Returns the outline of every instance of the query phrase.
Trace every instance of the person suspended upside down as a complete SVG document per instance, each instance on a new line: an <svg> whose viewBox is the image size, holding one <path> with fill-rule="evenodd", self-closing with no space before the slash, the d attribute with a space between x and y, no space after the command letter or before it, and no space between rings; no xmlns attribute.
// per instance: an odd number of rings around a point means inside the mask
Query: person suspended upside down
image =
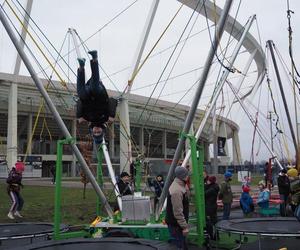
<svg viewBox="0 0 300 250"><path fill-rule="evenodd" d="M87 52L92 56L92 60L90 62L91 70L92 74L90 79L85 83L85 58L78 58L79 66L77 73L77 92L79 99L77 103L77 110L76 115L79 123L88 122L90 131L96 144L101 144L103 140L104 133L108 123L113 122L115 117L117 104L117 100L113 98L108 96L106 89L102 82L100 78L98 65L98 61L97 50Z"/></svg>

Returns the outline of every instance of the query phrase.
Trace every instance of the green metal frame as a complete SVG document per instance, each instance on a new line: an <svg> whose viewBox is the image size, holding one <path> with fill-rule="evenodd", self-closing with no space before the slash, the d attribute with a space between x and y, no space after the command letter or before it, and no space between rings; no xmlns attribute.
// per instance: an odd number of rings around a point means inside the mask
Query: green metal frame
<svg viewBox="0 0 300 250"><path fill-rule="evenodd" d="M141 181L142 177L141 173L142 171L141 160L137 158L134 164L135 166L136 171L135 182L135 190L136 192L140 192L141 190Z"/></svg>
<svg viewBox="0 0 300 250"><path fill-rule="evenodd" d="M204 183L203 179L204 179L203 175L204 165L203 167L204 157L204 150L202 146L198 146L195 136L190 134L183 134L181 135L189 139L190 143L191 156L192 164L192 181L195 192L195 196L196 218L196 225L197 227L195 236L192 232L189 236L198 246L202 246L205 242L204 232L204 228L206 224L205 206Z"/></svg>
<svg viewBox="0 0 300 250"><path fill-rule="evenodd" d="M91 234L85 231L71 232L62 232L60 231L61 219L61 192L62 184L61 186L62 176L62 161L63 149L63 145L67 144L71 144L75 143L75 139L71 137L66 139L57 141L57 150L56 171L56 177L55 194L55 198L54 219L54 237L53 237L55 240L72 238L81 237L87 237Z"/></svg>
<svg viewBox="0 0 300 250"><path fill-rule="evenodd" d="M204 190L203 171L204 151L202 147L198 147L195 136L188 134L181 134L190 141L192 165L192 180L195 191L196 223L197 227L195 233L191 232L189 235L189 239L194 242L199 246L203 245L205 241L204 234L204 228L206 223L205 210ZM79 237L90 237L90 233L86 231L72 232L60 232L61 216L61 191L62 169L62 152L64 144L74 144L76 139L70 138L63 140L58 140L57 145L56 179L55 196L54 232L54 238L55 240ZM135 228L127 229L137 236L143 238L151 239L168 240L168 230L159 228ZM103 174L102 170L103 154L103 147L99 146L97 153L97 158L98 162L97 167L97 181L100 186L103 187ZM141 191L141 162L138 158L135 163L136 171L136 191ZM100 214L100 201L97 196L97 205L96 212L99 217Z"/></svg>

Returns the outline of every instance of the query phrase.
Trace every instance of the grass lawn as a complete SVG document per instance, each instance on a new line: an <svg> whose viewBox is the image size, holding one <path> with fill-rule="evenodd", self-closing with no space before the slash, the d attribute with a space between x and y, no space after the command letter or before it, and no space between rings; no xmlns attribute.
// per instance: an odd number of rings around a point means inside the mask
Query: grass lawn
<svg viewBox="0 0 300 250"><path fill-rule="evenodd" d="M95 218L96 212L96 192L92 189L86 189L86 198L83 200L83 188L62 188L62 199L61 203L62 207L61 212L62 223L70 225L75 225L88 224ZM25 217L17 221L30 222L48 222L52 223L54 220L54 197L55 187L26 186L21 191L25 203L21 214ZM13 222L7 216L8 211L11 203L6 191L6 184L2 183L0 185L0 223ZM111 194L110 190L106 194L109 200L113 200L114 194Z"/></svg>

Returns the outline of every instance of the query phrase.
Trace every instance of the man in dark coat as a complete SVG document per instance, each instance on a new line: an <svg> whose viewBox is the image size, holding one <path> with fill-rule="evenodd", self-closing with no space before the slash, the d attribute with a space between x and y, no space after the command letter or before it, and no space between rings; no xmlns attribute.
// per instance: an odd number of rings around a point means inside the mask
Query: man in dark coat
<svg viewBox="0 0 300 250"><path fill-rule="evenodd" d="M207 230L209 235L211 239L215 240L216 238L214 231L214 226L217 222L217 200L218 194L220 189L218 184L216 182L216 177L214 176L209 176L207 179L207 183L205 186L205 204L206 222Z"/></svg>
<svg viewBox="0 0 300 250"><path fill-rule="evenodd" d="M97 50L87 52L92 56L92 60L90 62L92 75L90 79L85 84L85 58L78 58L79 66L77 73L77 92L79 99L77 103L77 111L76 115L78 119L79 123L85 122L89 122L89 127L93 137L96 144L100 144L103 139L103 133L107 126L107 122L113 122L116 112L117 100L108 97L107 91L102 82L99 75L98 61Z"/></svg>
<svg viewBox="0 0 300 250"><path fill-rule="evenodd" d="M280 196L280 198L282 202L280 205L280 212L281 216L287 216L286 212L286 208L289 196L291 191L290 188L290 181L287 175L287 171L286 169L282 169L280 172L277 180L278 184L278 188Z"/></svg>

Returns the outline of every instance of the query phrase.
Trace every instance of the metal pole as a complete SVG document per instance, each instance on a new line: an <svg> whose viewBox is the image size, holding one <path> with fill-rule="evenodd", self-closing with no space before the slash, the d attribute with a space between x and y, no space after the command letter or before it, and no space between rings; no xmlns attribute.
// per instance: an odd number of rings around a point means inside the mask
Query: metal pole
<svg viewBox="0 0 300 250"><path fill-rule="evenodd" d="M288 107L286 100L284 91L277 64L273 49L273 46L275 46L272 40L268 40L267 43L268 46L270 50L273 63L279 86L283 102L290 130L292 136L293 142L295 148L296 156L298 150L296 137L294 131L290 115Z"/></svg>
<svg viewBox="0 0 300 250"><path fill-rule="evenodd" d="M100 146L97 152L97 180L98 184L102 189L103 187L103 173L102 169L103 157L103 150L101 146ZM99 216L100 216L100 204L101 204L98 196L97 195L96 206L96 215Z"/></svg>
<svg viewBox="0 0 300 250"><path fill-rule="evenodd" d="M186 135L189 131L197 109L199 101L203 91L208 74L214 57L219 43L221 39L228 14L232 4L232 0L227 0L226 2L220 18L216 27L216 30L214 40L212 43L208 56L206 60L202 74L199 80L199 84L194 98L182 131ZM174 175L174 170L181 156L181 153L184 146L185 138L181 137L178 143L174 156L172 163L169 170L168 174L161 196L159 200L159 204L158 209L156 213L156 218L157 218L162 208Z"/></svg>
<svg viewBox="0 0 300 250"><path fill-rule="evenodd" d="M140 63L141 58L143 54L144 50L152 25L158 6L160 0L153 0L149 12L145 25L143 33L140 41L138 47L135 57L134 56L133 70L128 83L128 87L127 91L122 98L119 106L120 114L120 120L123 124L123 126L120 126L120 170L122 169L125 171L129 172L129 166L132 161L132 148L130 138L131 134L130 130L129 111L128 98L129 100L129 94L131 90L131 87L134 81L134 76L138 67Z"/></svg>
<svg viewBox="0 0 300 250"><path fill-rule="evenodd" d="M251 123L255 126L255 121L253 117L251 115L247 110L243 102L239 96L238 95L238 94L233 86L230 82L227 82L229 86L236 98L240 104L242 108L248 117ZM281 169L283 169L282 165L281 164L277 158L277 157L273 151L268 144L263 134L258 126L257 127L257 131L260 137L270 153L271 153L272 156L278 164Z"/></svg>
<svg viewBox="0 0 300 250"><path fill-rule="evenodd" d="M77 33L75 29L73 28L69 28L69 30L68 30L71 34L73 39L74 45L76 52L78 58L82 58L79 48L79 46L77 42L76 35Z"/></svg>
<svg viewBox="0 0 300 250"><path fill-rule="evenodd" d="M214 97L213 97L210 105L203 118L197 131L195 136L197 140L199 139L203 131L209 117L212 111L214 110L215 104L222 90L226 80L230 72L227 70L223 72L223 73L215 93ZM256 16L254 15L250 17L249 21L246 26L240 39L234 50L232 57L230 59L228 67L231 68L237 56L251 26ZM248 71L252 60L253 60L254 54L252 54L248 62L243 71L242 77L240 83L239 81L239 86L241 86L242 82L243 82ZM186 155L182 165L185 167L190 157L191 153L189 150Z"/></svg>
<svg viewBox="0 0 300 250"><path fill-rule="evenodd" d="M213 140L213 163L211 164L212 169L212 173L213 175L217 175L218 173L218 137L217 132L219 131L217 128L217 122L216 105L216 101L213 106L214 107L213 110L212 124ZM218 98L214 99L217 100L217 99ZM201 123L203 121L202 119Z"/></svg>
<svg viewBox="0 0 300 250"><path fill-rule="evenodd" d="M269 116L266 118L270 120L270 132L271 146L272 151L274 151L273 140L273 136L272 121L272 113L273 112L269 111Z"/></svg>
<svg viewBox="0 0 300 250"><path fill-rule="evenodd" d="M195 192L195 204L196 208L197 228L197 233L198 235L197 240L198 246L202 246L205 240L204 235L204 228L206 223L205 218L206 218L205 213L205 206L204 183L203 170L204 152L203 147L200 148L199 155L199 160L197 157L197 152L198 154L197 147L196 138L192 135L187 135L187 136L190 141L192 163L192 179Z"/></svg>
<svg viewBox="0 0 300 250"><path fill-rule="evenodd" d="M111 181L113 185L114 191L117 198L117 200L120 211L122 211L122 200L120 196L120 194L117 183L114 170L112 166L111 160L110 159L108 150L106 144L105 140L103 137L102 147L103 153L107 166L111 180Z"/></svg>
<svg viewBox="0 0 300 250"><path fill-rule="evenodd" d="M10 38L17 50L38 89L44 98L53 116L61 130L66 139L71 138L71 136L68 130L59 114L51 100L41 81L38 77L29 60L8 23L4 15L2 8L1 7L0 15L0 19ZM106 210L109 216L113 218L113 212L104 194L97 183L97 182L87 165L77 146L73 143L71 146L75 154L85 173L90 180L90 181Z"/></svg>
<svg viewBox="0 0 300 250"><path fill-rule="evenodd" d="M54 239L57 240L59 239L60 235L61 212L61 191L62 163L62 151L63 145L65 141L63 140L58 140L57 143L57 156L55 174L56 175L55 180L56 184L55 185L55 199L54 218Z"/></svg>
<svg viewBox="0 0 300 250"><path fill-rule="evenodd" d="M11 168L17 160L18 136L18 106L17 102L18 92L18 84L12 82L10 88L9 94L8 109L8 113L7 136L7 164L8 168ZM32 8L33 0L28 0L26 6L26 12L29 14L24 16L23 24L21 33L21 37L20 42L23 49L24 47L24 42L26 38L28 25L29 21L29 17ZM21 63L21 59L19 55L17 55L16 62L14 70L14 75L18 75L20 70ZM32 146L28 144L28 148Z"/></svg>

